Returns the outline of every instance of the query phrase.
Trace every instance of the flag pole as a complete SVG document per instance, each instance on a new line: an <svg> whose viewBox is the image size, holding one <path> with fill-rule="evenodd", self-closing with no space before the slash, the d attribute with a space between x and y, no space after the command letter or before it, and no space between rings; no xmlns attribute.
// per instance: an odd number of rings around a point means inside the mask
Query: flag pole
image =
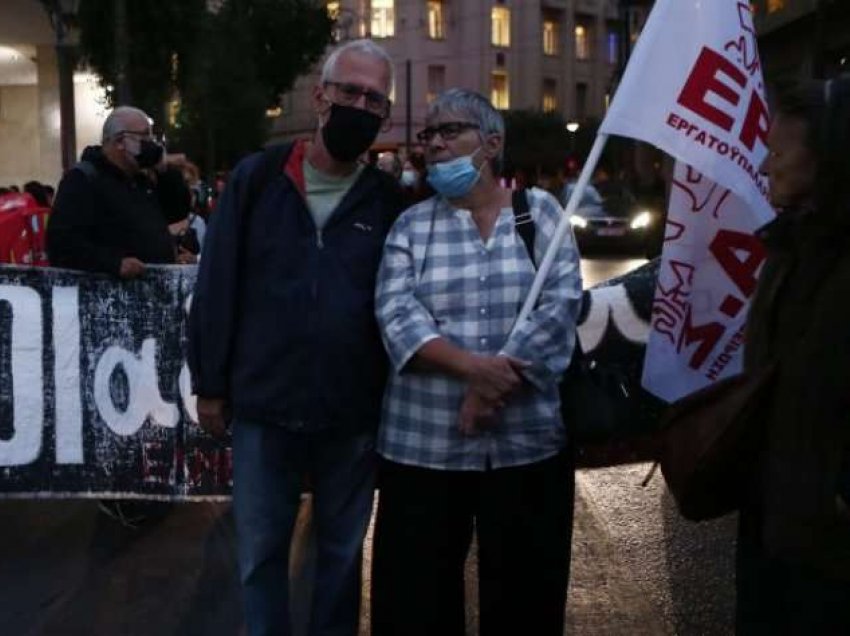
<svg viewBox="0 0 850 636"><path fill-rule="evenodd" d="M580 174L578 181L572 192L564 212L537 272L528 295L514 325L514 329L527 319L537 301L546 278L551 268L557 253L567 233L571 228L570 218L574 215L583 194L598 163L609 136L605 134L598 134Z"/></svg>

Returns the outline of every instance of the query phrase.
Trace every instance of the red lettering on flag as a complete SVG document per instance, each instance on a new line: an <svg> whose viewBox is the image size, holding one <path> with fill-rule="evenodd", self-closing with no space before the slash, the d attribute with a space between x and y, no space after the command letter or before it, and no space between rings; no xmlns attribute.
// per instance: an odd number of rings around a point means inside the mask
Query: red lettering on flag
<svg viewBox="0 0 850 636"><path fill-rule="evenodd" d="M709 93L715 94L735 107L740 101L740 94L718 79L718 73L724 74L743 89L746 85L746 76L731 62L721 55L707 47L703 48L678 98L678 103L727 131L731 130L736 119L705 100Z"/></svg>
<svg viewBox="0 0 850 636"><path fill-rule="evenodd" d="M741 142L745 145L748 150L752 151L757 138L765 145L770 124L767 108L760 96L755 92L753 92L740 136Z"/></svg>
<svg viewBox="0 0 850 636"><path fill-rule="evenodd" d="M753 235L725 229L720 229L709 246L709 250L738 289L748 298L754 293L757 281L757 272L765 257L765 250L758 238ZM743 259L738 256L741 251L746 255Z"/></svg>
<svg viewBox="0 0 850 636"><path fill-rule="evenodd" d="M680 336L678 346L679 351L697 342L698 346L688 362L689 366L696 370L700 368L723 336L726 330L723 324L717 322L713 322L697 326L693 325L691 319L692 309L689 304Z"/></svg>

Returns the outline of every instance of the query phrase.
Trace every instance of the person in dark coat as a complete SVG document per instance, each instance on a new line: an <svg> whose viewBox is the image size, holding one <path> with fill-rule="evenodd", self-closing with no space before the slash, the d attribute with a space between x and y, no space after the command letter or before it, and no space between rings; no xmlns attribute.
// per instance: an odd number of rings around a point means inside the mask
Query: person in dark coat
<svg viewBox="0 0 850 636"><path fill-rule="evenodd" d="M232 415L233 463L233 503L247 634L291 634L288 573L290 545L306 478L311 485L317 541L315 581L311 601L309 634L357 634L360 608L362 544L371 513L376 467L374 445L387 366L374 311L375 282L384 240L401 207L400 193L391 176L358 161L389 121L393 65L385 51L370 40L353 40L334 50L324 63L321 78L313 90L313 108L320 122L314 138L274 147L246 158L237 165L210 220L189 319L189 360L201 427L214 435L223 435Z"/></svg>
<svg viewBox="0 0 850 636"><path fill-rule="evenodd" d="M189 210L180 203L190 197L179 170L165 169L164 148L153 139L151 120L145 112L132 107L118 107L104 121L101 146L90 146L85 149L79 163L65 174L59 185L47 233L47 249L51 266L112 274L124 278L134 278L144 274L145 264L172 264L181 260L167 225L185 217Z"/></svg>
<svg viewBox="0 0 850 636"><path fill-rule="evenodd" d="M130 280L143 275L147 264L172 264L186 261L186 254L177 248L168 226L188 214L188 190L183 183L181 172L167 167L162 146L153 139L151 119L145 112L133 107L120 107L113 110L104 122L102 133L102 146L88 146L82 154L81 161L64 175L59 185L47 229L47 250L51 266L107 274ZM171 504L133 500L109 500L100 503L100 511L124 525L133 528L143 521L162 518L170 509Z"/></svg>
<svg viewBox="0 0 850 636"><path fill-rule="evenodd" d="M850 75L827 82L809 82L780 93L768 139L769 153L762 170L769 178L771 199L779 215L759 231L768 253L748 319L744 369L753 373L779 359L774 385L757 418L767 423L766 433L740 515L737 567L737 634L850 634L850 516L848 512L850 465L850 200Z"/></svg>

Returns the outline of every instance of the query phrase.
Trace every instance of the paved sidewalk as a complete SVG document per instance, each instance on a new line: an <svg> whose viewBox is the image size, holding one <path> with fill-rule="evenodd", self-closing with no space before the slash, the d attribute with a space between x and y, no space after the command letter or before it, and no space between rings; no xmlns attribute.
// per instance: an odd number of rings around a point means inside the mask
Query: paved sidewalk
<svg viewBox="0 0 850 636"><path fill-rule="evenodd" d="M164 516L135 530L124 528L98 511L96 501L0 501L0 624L4 635L236 636L241 633L241 615L236 574L232 517L226 504L175 504L165 510ZM586 635L731 634L731 551L733 520L723 520L718 524L688 524L677 518L659 475L646 490L638 485L646 469L645 465L584 472L578 474L572 571L566 620L568 633ZM303 621L310 591L303 583L312 563L307 509L298 524L301 529L293 555L299 582L293 613ZM474 558L467 565L468 635L478 633ZM368 636L368 581L371 531L366 543L364 602L361 636ZM531 615L528 634L534 634Z"/></svg>

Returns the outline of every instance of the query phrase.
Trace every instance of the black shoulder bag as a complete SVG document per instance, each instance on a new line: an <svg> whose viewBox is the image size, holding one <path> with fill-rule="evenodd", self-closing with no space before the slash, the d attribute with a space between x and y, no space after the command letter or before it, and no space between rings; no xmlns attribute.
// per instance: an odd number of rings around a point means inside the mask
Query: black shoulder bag
<svg viewBox="0 0 850 636"><path fill-rule="evenodd" d="M628 420L634 416L634 403L625 378L616 370L606 370L583 352L576 332L572 358L559 386L562 418L574 443L578 445L604 443L629 430ZM532 263L537 266L534 256L535 226L531 216L525 189L513 192L513 209L515 217L515 229L524 243Z"/></svg>

